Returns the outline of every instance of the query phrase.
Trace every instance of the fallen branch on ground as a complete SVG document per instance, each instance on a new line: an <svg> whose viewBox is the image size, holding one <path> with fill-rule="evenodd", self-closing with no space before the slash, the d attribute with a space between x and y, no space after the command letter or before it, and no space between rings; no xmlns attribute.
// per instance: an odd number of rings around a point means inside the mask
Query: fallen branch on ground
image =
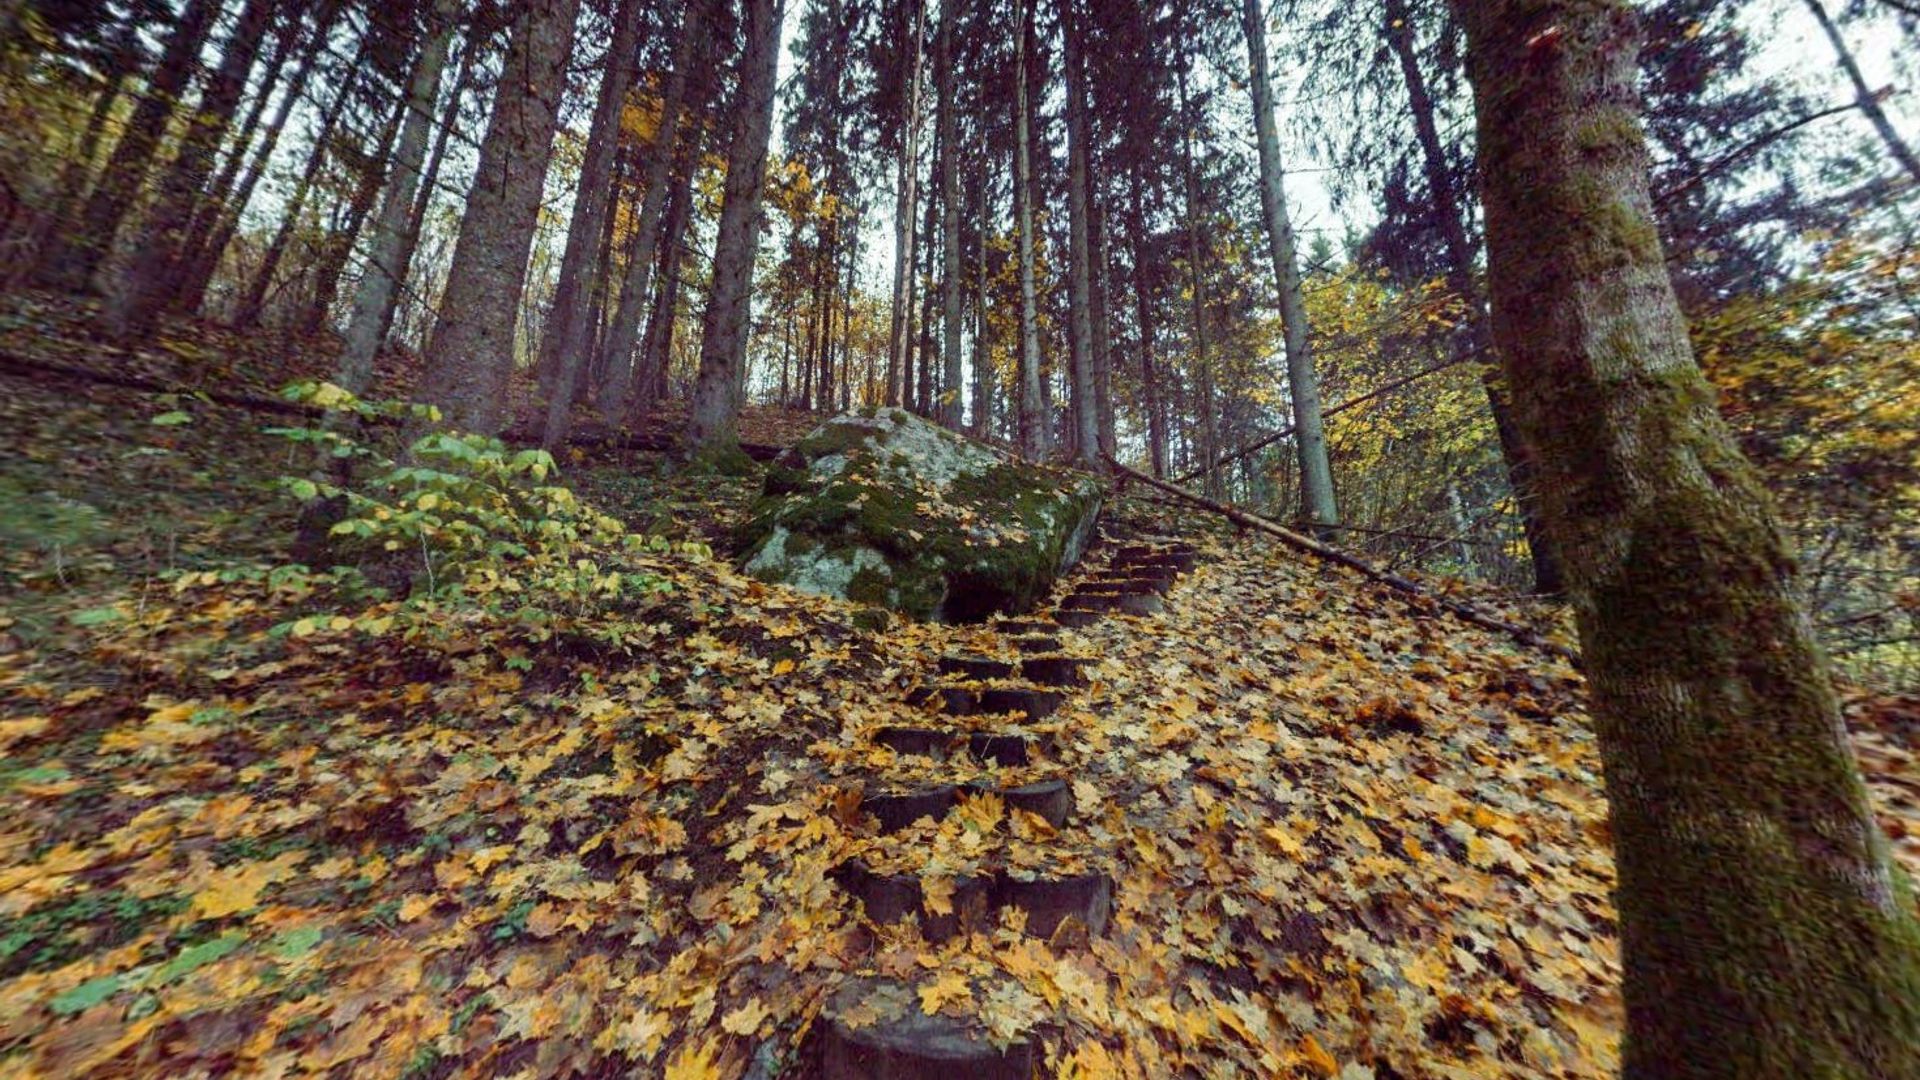
<svg viewBox="0 0 1920 1080"><path fill-rule="evenodd" d="M1508 635L1524 645L1578 663L1577 651L1549 640L1532 630L1500 619L1465 603L1435 593L1400 575L1383 570L1363 560L1315 539L1229 505L1205 498L1126 466L1108 456L1105 460L1122 475L1222 516L1237 525L1267 534L1296 549L1362 574L1367 578L1402 593L1431 603L1469 624Z"/></svg>
<svg viewBox="0 0 1920 1080"><path fill-rule="evenodd" d="M105 372L0 353L0 370L25 377L40 376L154 394L166 394L197 398L223 406L273 414L317 419L325 416L327 411L303 403L252 394L202 389L183 384L171 385L163 381L135 375ZM669 453L680 450L679 439L652 433L617 433L597 432L579 435L569 441L569 447L601 447ZM741 450L757 461L769 461L784 449L778 446L742 443ZM538 436L522 431L508 431L502 440L511 445L537 446ZM397 421L381 416L371 422L389 426Z"/></svg>

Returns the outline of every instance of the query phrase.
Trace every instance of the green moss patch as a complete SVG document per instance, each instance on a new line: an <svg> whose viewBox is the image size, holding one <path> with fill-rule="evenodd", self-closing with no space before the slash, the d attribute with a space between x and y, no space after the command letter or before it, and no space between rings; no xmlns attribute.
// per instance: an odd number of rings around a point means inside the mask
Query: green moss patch
<svg viewBox="0 0 1920 1080"><path fill-rule="evenodd" d="M896 610L917 618L964 622L1030 607L1083 549L1100 507L1104 491L1091 477L1013 460L901 410L884 408L835 418L804 438L772 465L760 501L738 537L747 573L810 591Z"/></svg>

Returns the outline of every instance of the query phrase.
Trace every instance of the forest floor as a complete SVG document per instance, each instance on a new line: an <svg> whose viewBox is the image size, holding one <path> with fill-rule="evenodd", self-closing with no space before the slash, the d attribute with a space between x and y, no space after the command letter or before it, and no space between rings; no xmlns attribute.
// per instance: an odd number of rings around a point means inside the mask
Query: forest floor
<svg viewBox="0 0 1920 1080"><path fill-rule="evenodd" d="M693 548L580 541L566 556L593 566L595 587L555 597L514 589L548 579L509 557L471 598L423 602L353 590L287 567L294 506L273 484L301 460L259 412L196 399L194 390L259 393L326 370L323 347L183 328L135 356L106 359L85 335L86 312L34 306L0 317L0 571L0 1077L200 1074L778 1076L806 1071L807 1033L839 985L879 974L908 987L907 1008L973 1015L998 1037L1039 1039L1050 1068L1066 1076L1611 1077L1621 1016L1604 801L1578 673L1357 580L1138 498L1118 502L1118 523L1195 540L1202 556L1157 614L1063 632L1070 649L1098 659L1089 684L1048 719L1053 755L1000 779L1070 775L1076 815L1058 831L982 798L891 848L934 882L968 859L1065 860L1112 876L1113 916L1104 932L1036 940L1005 924L930 945L906 927L865 923L829 871L878 842L857 810L860 779L913 768L865 736L924 713L907 700L946 654L1006 649L989 628L870 623L858 609L750 581ZM653 453L590 451L561 460L561 480L635 531L724 547L758 481L683 476ZM1920 706L1855 694L1849 706L1877 805L1906 865L1920 873ZM50 363L178 385L176 397L47 374ZM1506 603L1505 614L1553 630L1554 613ZM758 416L770 442L806 421ZM643 587L601 590L607 570Z"/></svg>

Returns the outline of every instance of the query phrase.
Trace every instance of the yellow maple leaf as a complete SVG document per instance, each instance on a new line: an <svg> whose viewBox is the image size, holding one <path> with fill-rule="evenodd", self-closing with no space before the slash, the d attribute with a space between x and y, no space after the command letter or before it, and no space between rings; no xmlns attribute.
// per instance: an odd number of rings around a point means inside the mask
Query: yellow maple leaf
<svg viewBox="0 0 1920 1080"><path fill-rule="evenodd" d="M192 903L193 912L203 918L220 918L257 907L259 894L270 885L286 879L309 856L307 851L291 851L271 861L244 864L223 870L212 870L205 875Z"/></svg>
<svg viewBox="0 0 1920 1080"><path fill-rule="evenodd" d="M934 1015L947 1005L955 1003L971 1004L971 991L966 975L958 971L950 971L938 977L932 984L920 987L918 991L923 1011L926 1015Z"/></svg>
<svg viewBox="0 0 1920 1080"><path fill-rule="evenodd" d="M753 1035L771 1013L759 999L752 999L737 1009L723 1016L721 1020L721 1029L730 1034L744 1036Z"/></svg>
<svg viewBox="0 0 1920 1080"><path fill-rule="evenodd" d="M429 912L437 904L437 897L431 894L417 893L408 896L402 900L398 910L398 916L402 922L412 922Z"/></svg>
<svg viewBox="0 0 1920 1080"><path fill-rule="evenodd" d="M797 665L793 659L782 659L774 664L772 670L772 674L777 677L786 675L793 671Z"/></svg>
<svg viewBox="0 0 1920 1080"><path fill-rule="evenodd" d="M717 1042L711 1039L697 1046L690 1042L683 1044L666 1063L664 1080L723 1080L719 1062L720 1048Z"/></svg>
<svg viewBox="0 0 1920 1080"><path fill-rule="evenodd" d="M1312 1034L1308 1034L1301 1042L1299 1052L1315 1075L1329 1078L1337 1076L1340 1070L1337 1060L1320 1045Z"/></svg>
<svg viewBox="0 0 1920 1080"><path fill-rule="evenodd" d="M920 880L924 907L927 912L936 915L950 915L954 913L953 900L956 884L952 877L940 876L929 876Z"/></svg>

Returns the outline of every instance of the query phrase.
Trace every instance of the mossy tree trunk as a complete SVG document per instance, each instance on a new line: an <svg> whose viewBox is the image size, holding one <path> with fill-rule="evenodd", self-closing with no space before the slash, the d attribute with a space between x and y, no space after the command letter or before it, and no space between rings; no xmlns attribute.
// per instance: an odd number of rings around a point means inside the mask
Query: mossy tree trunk
<svg viewBox="0 0 1920 1080"><path fill-rule="evenodd" d="M1634 113L1637 41L1629 8L1617 0L1455 0L1468 34L1478 117L1494 324L1521 431L1540 456L1544 515L1564 562L1587 665L1617 848L1628 1026L1626 1077L1884 1078L1920 1076L1920 940L1910 894L1872 817L1825 663L1794 585L1795 566L1756 473L1740 454L1694 361L1652 217L1645 143Z"/></svg>

